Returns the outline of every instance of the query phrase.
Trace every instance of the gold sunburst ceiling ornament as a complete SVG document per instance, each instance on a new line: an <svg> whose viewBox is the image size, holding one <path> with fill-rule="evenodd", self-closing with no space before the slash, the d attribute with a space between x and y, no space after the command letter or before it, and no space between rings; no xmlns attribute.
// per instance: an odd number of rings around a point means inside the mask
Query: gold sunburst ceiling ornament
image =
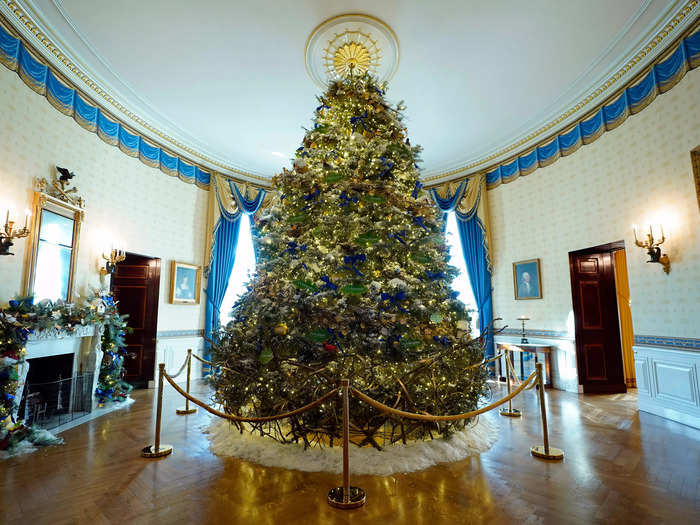
<svg viewBox="0 0 700 525"><path fill-rule="evenodd" d="M334 33L324 50L323 60L327 76L331 78L347 77L353 75L361 75L367 72L376 75L381 62L382 55L377 39L373 38L370 33L357 29L347 29L340 33Z"/></svg>
<svg viewBox="0 0 700 525"><path fill-rule="evenodd" d="M336 50L333 60L333 68L338 75L345 76L356 74L360 75L366 73L372 65L373 60L368 50L363 44L355 42L351 42L343 45Z"/></svg>
<svg viewBox="0 0 700 525"><path fill-rule="evenodd" d="M369 15L357 14L348 14L334 17L321 23L308 38L305 51L305 60L307 71L313 80L322 88L330 81L352 75L373 74L381 82L390 80L398 68L399 58L399 48L396 36L384 22Z"/></svg>

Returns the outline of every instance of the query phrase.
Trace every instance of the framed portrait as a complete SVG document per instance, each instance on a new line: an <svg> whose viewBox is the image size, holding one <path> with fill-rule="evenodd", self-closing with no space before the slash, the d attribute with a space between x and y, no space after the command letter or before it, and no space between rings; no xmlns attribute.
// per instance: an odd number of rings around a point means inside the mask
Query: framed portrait
<svg viewBox="0 0 700 525"><path fill-rule="evenodd" d="M515 300L542 299L542 287L540 267L540 259L531 259L513 263L514 295Z"/></svg>
<svg viewBox="0 0 700 525"><path fill-rule="evenodd" d="M201 266L194 265L175 261L172 261L171 273L170 302L173 304L199 304L200 300L201 278Z"/></svg>

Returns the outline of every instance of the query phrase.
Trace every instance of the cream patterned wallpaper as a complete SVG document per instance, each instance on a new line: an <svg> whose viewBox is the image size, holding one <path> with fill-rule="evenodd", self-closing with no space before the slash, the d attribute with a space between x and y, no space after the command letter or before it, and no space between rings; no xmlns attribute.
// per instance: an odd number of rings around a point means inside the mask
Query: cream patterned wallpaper
<svg viewBox="0 0 700 525"><path fill-rule="evenodd" d="M8 203L14 204L20 213L32 203L32 181L36 176L49 178L54 165L67 167L78 174L76 184L87 203L85 220L80 236L76 289L81 295L87 293L89 286L99 284L98 259L104 237L113 235L123 240L128 251L161 258L161 274L158 330L194 330L203 328L203 306L169 305L170 262L174 259L202 265L204 256L204 236L208 193L146 166L78 126L72 119L56 111L45 99L27 88L15 73L0 66L0 209L5 210ZM0 258L0 303L22 292L26 240L19 240L14 247L15 256Z"/></svg>
<svg viewBox="0 0 700 525"><path fill-rule="evenodd" d="M520 327L516 319L520 315L531 317L528 327L559 331L573 330L568 252L624 239L626 246L635 334L700 338L700 220L689 152L700 144L700 69L692 71L672 90L660 96L642 112L629 118L624 124L552 165L488 192L494 260L494 313L511 327ZM631 225L649 223L663 221L667 239L662 249L671 258L671 274L664 274L660 265L646 263L646 253L634 245ZM514 301L511 262L540 257L544 299Z"/></svg>

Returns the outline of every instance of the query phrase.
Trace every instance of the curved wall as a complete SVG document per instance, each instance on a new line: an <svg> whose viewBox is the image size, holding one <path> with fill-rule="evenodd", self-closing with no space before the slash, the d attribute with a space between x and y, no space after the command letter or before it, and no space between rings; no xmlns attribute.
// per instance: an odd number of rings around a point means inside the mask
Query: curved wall
<svg viewBox="0 0 700 525"><path fill-rule="evenodd" d="M76 291L81 295L87 294L91 286L99 285L99 260L103 236L111 234L124 241L128 251L161 258L161 275L158 322L158 361L164 359L169 370L178 369L187 346L195 348L200 343L204 312L203 303L197 306L169 304L170 261L175 260L203 265L208 192L162 174L98 139L96 135L76 125L72 118L57 111L41 96L29 89L14 72L0 66L0 209L4 215L7 205L12 203L21 215L25 207L31 208L33 179L37 177L49 178L54 165L68 167L77 174L76 185L87 202L85 220L81 229L76 275ZM26 239L20 239L13 247L14 256L0 257L0 304L23 292Z"/></svg>
<svg viewBox="0 0 700 525"><path fill-rule="evenodd" d="M519 327L518 316L525 315L531 318L527 327L561 337L573 334L573 327L568 252L624 239L626 246L635 336L700 338L700 217L689 152L700 144L700 69L689 72L679 84L640 113L576 153L536 173L488 192L494 267L494 314L511 327ZM662 250L671 258L671 274L665 275L660 265L646 263L646 253L634 245L631 225L659 220L663 223L667 238ZM540 257L543 285L543 300L514 301L513 294L512 262Z"/></svg>

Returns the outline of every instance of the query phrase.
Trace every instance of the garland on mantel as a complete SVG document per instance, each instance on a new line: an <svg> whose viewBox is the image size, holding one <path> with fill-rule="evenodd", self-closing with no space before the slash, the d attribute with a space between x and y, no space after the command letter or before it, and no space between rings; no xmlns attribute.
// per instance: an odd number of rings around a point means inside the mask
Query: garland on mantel
<svg viewBox="0 0 700 525"><path fill-rule="evenodd" d="M18 407L20 400L16 398L15 393L18 387L20 367L25 360L27 342L30 334L43 331L54 331L72 334L81 327L91 325L102 325L102 349L104 353L95 394L102 405L107 399L120 401L126 399L132 387L122 380L123 372L123 362L126 355L124 336L129 329L126 322L126 315L119 315L116 302L110 294L100 291L95 291L94 297L82 305L57 301L43 300L35 305L32 297L11 300L7 306L0 309L0 438L4 429L17 428L20 423L13 420L13 413Z"/></svg>

